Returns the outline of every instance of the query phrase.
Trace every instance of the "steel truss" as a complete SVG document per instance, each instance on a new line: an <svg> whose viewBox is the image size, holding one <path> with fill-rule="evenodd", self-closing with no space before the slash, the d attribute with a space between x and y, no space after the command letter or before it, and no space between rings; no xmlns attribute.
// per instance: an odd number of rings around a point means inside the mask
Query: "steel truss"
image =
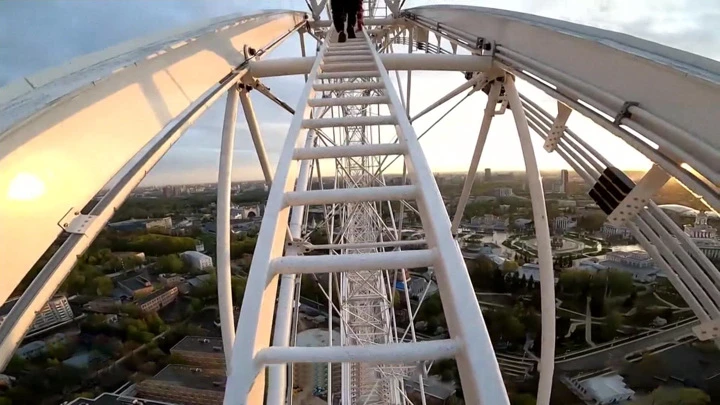
<svg viewBox="0 0 720 405"><path fill-rule="evenodd" d="M219 303L228 377L225 404L292 404L294 362L341 364L341 392L332 393L332 375L329 371L328 398L340 397L342 405L408 404L403 380L417 378L421 391L429 361L453 357L457 362L467 404L508 404L498 364L455 238L465 208L493 117L510 109L518 131L531 193L541 277L542 335L538 404L548 404L554 363L555 321L552 258L542 185L530 138L530 128L545 141L545 150L558 153L593 188L591 194L614 223L627 225L701 321L695 332L702 339L714 339L720 318L720 272L650 198L673 175L712 208L719 209L720 151L705 129L714 127L701 119L690 123L648 100L629 101L608 90L607 76L599 72L596 81L572 76L563 66L513 42L513 37L481 37L467 18L489 18L486 27L495 24L496 13L478 8L422 8L401 12L402 0L366 1L366 29L358 39L338 44L325 14L329 1L307 0L314 19L303 21L293 13L236 20L213 22L208 30L188 32L184 44L172 36L162 49L142 48L134 71L112 71L104 81L82 77L59 103L48 103L46 93L30 92L26 99L43 101L35 111L16 111L36 104L1 94L1 107L19 118L9 124L0 121L0 150L28 152L12 139L46 139L56 121L69 120L77 110L109 100L118 85L145 81L155 73L154 64L169 66L183 58L205 68L201 84L183 71L171 73L175 82L192 90L194 101L163 115L160 133L86 217L75 210L56 221L70 236L32 283L0 327L0 364L6 364L38 310L56 291L75 263L125 198L189 125L220 96L227 94L218 182L218 275ZM238 104L242 107L270 194L253 260L237 331L233 330L229 251L230 170ZM430 130L417 137L411 123L461 94L467 94L439 119L480 89L487 89L488 98L474 153L456 211L451 223L418 140ZM433 266L451 338L418 343L413 321L428 289L413 309L406 287L401 300L410 317L404 329L395 317L395 284L408 282L406 269ZM572 111L583 114L651 159L656 165L636 186L565 125ZM320 282L319 272L327 275L321 287L328 301L330 330L338 320L341 340L326 347L295 347L300 282ZM277 168L271 168L249 94L253 88L294 114ZM411 110L412 69L463 71L469 80L413 116ZM304 73L307 82L295 109L276 98L258 78ZM720 76L718 67L705 62L686 72L691 78L682 83L702 100L716 100L717 94L691 80ZM323 206L328 243L315 246L309 243L306 206ZM192 59L199 49L211 49L222 55L231 55L228 38L241 38L246 45L242 60L229 67L225 61ZM516 78L521 78L559 101L556 117L516 90ZM302 58L262 61L264 56L292 34L300 33ZM401 241L405 210L420 216L426 239L416 241ZM387 186L384 173L395 160L403 158L403 184ZM159 130L149 124L131 140L135 152ZM557 26L558 22L519 15L516 20L538 29ZM11 262L12 280L0 290L3 300L23 277ZM305 33L317 41L317 56L305 56ZM320 168L333 170L333 189L325 189ZM99 190L116 168L93 178L91 184ZM79 156L77 167L54 161L49 164L78 171L89 158ZM13 174L12 160L0 153L0 167ZM43 242L53 235L54 224L43 223ZM408 55L393 54L396 44L408 45ZM404 89L396 70L409 71ZM584 34L594 35L575 26L558 26ZM387 70L396 71L397 94ZM55 205L42 214L56 219ZM309 189L314 174L320 189ZM570 44L576 50L583 44L580 38ZM86 203L78 196L71 208ZM329 255L309 255L322 248ZM437 45L430 43L429 33L436 35ZM459 47L472 55L456 55ZM7 183L0 169L0 187ZM265 398L265 369L269 371ZM16 206L3 201L0 208ZM122 120L121 113L107 120ZM542 39L557 40L552 33Z"/></svg>

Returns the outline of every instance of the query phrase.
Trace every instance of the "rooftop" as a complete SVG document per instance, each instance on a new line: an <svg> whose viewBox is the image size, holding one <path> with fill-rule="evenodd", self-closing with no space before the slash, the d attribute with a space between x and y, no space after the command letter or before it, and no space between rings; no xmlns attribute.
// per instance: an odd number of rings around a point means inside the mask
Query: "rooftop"
<svg viewBox="0 0 720 405"><path fill-rule="evenodd" d="M118 281L118 284L123 286L127 288L132 291L139 290L148 287L147 283L150 281L140 276L134 276L124 280Z"/></svg>
<svg viewBox="0 0 720 405"><path fill-rule="evenodd" d="M197 251L186 251L182 253L181 254L181 255L186 256L197 258L210 258L210 256L209 256Z"/></svg>
<svg viewBox="0 0 720 405"><path fill-rule="evenodd" d="M104 393L93 399L78 398L70 402L68 405L141 405L139 404L148 405L167 405L171 403L138 398L120 396L120 395L109 393ZM133 402L135 401L141 401L139 402Z"/></svg>
<svg viewBox="0 0 720 405"><path fill-rule="evenodd" d="M167 287L162 289L153 292L143 297L139 298L136 302L139 306L150 301L155 298L159 297L167 292L172 289L177 289L177 287Z"/></svg>
<svg viewBox="0 0 720 405"><path fill-rule="evenodd" d="M199 390L214 391L225 392L225 387L226 377L222 374L209 374L210 369L195 368L171 364L167 366L154 376L144 381L147 382L158 382Z"/></svg>
<svg viewBox="0 0 720 405"><path fill-rule="evenodd" d="M582 384L594 399L603 402L610 400L619 395L634 394L634 391L628 388L625 384L622 377L618 375L611 375L609 376L602 376L591 378L583 382Z"/></svg>
<svg viewBox="0 0 720 405"><path fill-rule="evenodd" d="M0 306L0 316L6 316L14 306L17 301L20 297L16 297L14 298L8 299L5 303ZM58 296L54 296L51 300L53 300L59 298L66 298L65 296L61 295L56 295Z"/></svg>
<svg viewBox="0 0 720 405"><path fill-rule="evenodd" d="M298 333L296 339L296 346L309 347L321 347L330 345L329 333L328 330L321 329L315 328L317 329L309 329ZM339 345L340 341L340 333L334 330L332 332L332 345Z"/></svg>
<svg viewBox="0 0 720 405"><path fill-rule="evenodd" d="M170 349L173 350L178 350L199 352L212 353L224 353L222 338L214 337L191 336L187 336Z"/></svg>

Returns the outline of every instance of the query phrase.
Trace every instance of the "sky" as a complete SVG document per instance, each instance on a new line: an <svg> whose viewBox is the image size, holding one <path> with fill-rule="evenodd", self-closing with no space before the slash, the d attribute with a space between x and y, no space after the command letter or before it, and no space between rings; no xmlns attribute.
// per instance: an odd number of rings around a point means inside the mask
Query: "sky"
<svg viewBox="0 0 720 405"><path fill-rule="evenodd" d="M220 0L208 1L186 0L0 0L0 87L35 72L63 64L76 57L101 50L125 41L231 13L256 11L262 8L307 9L303 0ZM408 0L405 7L444 3L465 4L519 11L625 33L720 61L720 0L687 1L683 0L585 0L508 0L438 1ZM216 181L224 103L221 99L180 139L144 180L144 185L185 184ZM476 93L465 101L420 141L433 171L466 171L471 158L486 99L483 93ZM489 167L496 171L524 169L519 143L512 116L508 113L494 119L479 168ZM648 169L650 162L626 144L577 114L572 114L568 126L622 169ZM254 93L252 97L270 160L275 165L291 116L260 95ZM417 72L413 74L411 116L465 80L459 73ZM242 115L238 120L233 171L235 181L261 179L261 171ZM303 81L299 76L263 80L277 96L291 105L296 105ZM553 170L570 167L556 154L549 154L542 149L540 138L532 134L540 169ZM552 114L556 111L554 102L542 92L519 80L518 90L536 100ZM276 50L271 57L299 57L298 39L294 36ZM417 121L415 128L419 135L454 103L452 102Z"/></svg>

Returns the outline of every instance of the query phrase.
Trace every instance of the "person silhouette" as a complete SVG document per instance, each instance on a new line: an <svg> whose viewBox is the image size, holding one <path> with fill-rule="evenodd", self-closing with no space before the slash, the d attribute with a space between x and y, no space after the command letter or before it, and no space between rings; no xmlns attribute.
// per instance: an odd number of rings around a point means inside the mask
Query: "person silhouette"
<svg viewBox="0 0 720 405"><path fill-rule="evenodd" d="M355 28L360 1L358 0L331 0L331 7L333 23L335 29L338 33L338 42L342 43L346 42L347 38L356 38ZM347 29L346 31L345 24L347 20Z"/></svg>

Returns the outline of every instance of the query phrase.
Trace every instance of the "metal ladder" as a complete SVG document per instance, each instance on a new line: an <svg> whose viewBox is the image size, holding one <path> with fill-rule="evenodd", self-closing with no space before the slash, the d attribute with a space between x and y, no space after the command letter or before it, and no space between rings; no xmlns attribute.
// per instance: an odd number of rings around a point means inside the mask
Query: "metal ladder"
<svg viewBox="0 0 720 405"><path fill-rule="evenodd" d="M356 38L341 44L327 39L320 48L290 126L270 193L248 279L239 325L257 325L257 331L238 331L232 353L232 363L224 403L262 404L265 366L293 363L410 364L431 360L456 358L467 404L508 404L508 399L495 355L459 248L451 233L451 224L433 175L409 120L371 39L363 32ZM367 272L434 266L451 338L431 341L351 346L303 347L269 346L278 276L285 274ZM427 249L419 250L361 253L317 256L303 256L283 251L290 207L301 206L415 199L426 236ZM404 155L411 185L298 191L293 190L299 161L336 158ZM397 133L397 143L362 144L306 147L300 133L305 129L313 129L379 125L394 126ZM323 107L386 104L390 115L329 118L312 118L314 110ZM345 93L363 90L363 96L351 96ZM377 244L365 243L368 249L377 248ZM314 97L317 91L326 96Z"/></svg>

